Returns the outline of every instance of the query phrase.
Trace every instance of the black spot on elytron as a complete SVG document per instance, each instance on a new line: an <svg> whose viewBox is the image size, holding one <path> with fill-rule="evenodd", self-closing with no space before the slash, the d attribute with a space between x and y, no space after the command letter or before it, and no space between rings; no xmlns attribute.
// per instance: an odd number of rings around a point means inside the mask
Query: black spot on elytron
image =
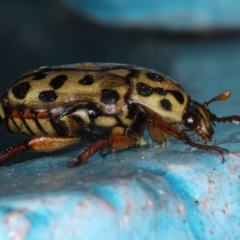
<svg viewBox="0 0 240 240"><path fill-rule="evenodd" d="M86 75L83 79L79 80L79 83L82 85L89 85L93 84L94 80L92 76L90 75Z"/></svg>
<svg viewBox="0 0 240 240"><path fill-rule="evenodd" d="M64 83L67 79L67 76L63 74L61 75L59 75L55 77L50 81L49 85L55 89L58 89L62 87Z"/></svg>
<svg viewBox="0 0 240 240"><path fill-rule="evenodd" d="M162 75L152 72L147 72L146 75L150 80L158 82L162 82L166 80L165 79Z"/></svg>
<svg viewBox="0 0 240 240"><path fill-rule="evenodd" d="M183 104L184 100L184 98L181 92L173 90L169 92L171 92L171 93L177 100L180 104Z"/></svg>
<svg viewBox="0 0 240 240"><path fill-rule="evenodd" d="M111 104L115 104L119 99L120 98L118 92L116 90L110 89L103 89L101 93L101 101L106 104L110 105Z"/></svg>
<svg viewBox="0 0 240 240"><path fill-rule="evenodd" d="M57 99L57 95L56 94L53 90L48 90L50 91L42 91L39 95L39 100L46 103L55 101Z"/></svg>
<svg viewBox="0 0 240 240"><path fill-rule="evenodd" d="M47 72L39 71L41 72L36 73L33 78L32 80L41 80L45 79L46 75L47 77Z"/></svg>
<svg viewBox="0 0 240 240"><path fill-rule="evenodd" d="M155 88L154 91L159 94L164 96L168 93L172 94L175 98L180 104L183 104L184 100L184 98L181 92L174 90L166 90L162 88Z"/></svg>
<svg viewBox="0 0 240 240"><path fill-rule="evenodd" d="M18 99L24 99L26 96L28 92L31 87L29 83L30 82L21 82L17 84L12 87L12 92L14 96Z"/></svg>
<svg viewBox="0 0 240 240"><path fill-rule="evenodd" d="M169 91L162 88L155 88L154 91L159 94L162 95L166 95Z"/></svg>
<svg viewBox="0 0 240 240"><path fill-rule="evenodd" d="M165 110L170 111L172 107L172 105L170 101L168 99L164 98L160 101L161 106L162 106Z"/></svg>
<svg viewBox="0 0 240 240"><path fill-rule="evenodd" d="M147 97L153 94L154 90L153 88L146 84L142 83L137 83L136 88L137 92L140 96Z"/></svg>

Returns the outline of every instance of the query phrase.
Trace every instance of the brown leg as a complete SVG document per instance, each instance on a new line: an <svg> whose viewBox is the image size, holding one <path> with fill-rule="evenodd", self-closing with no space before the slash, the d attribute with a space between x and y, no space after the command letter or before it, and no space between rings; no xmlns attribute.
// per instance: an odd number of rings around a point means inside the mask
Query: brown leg
<svg viewBox="0 0 240 240"><path fill-rule="evenodd" d="M176 128L156 118L152 117L151 117L147 120L148 122L148 123L161 129L167 133L168 134L174 137L183 141L184 143L197 148L208 150L212 150L216 151L220 153L222 157L222 162L224 162L224 151L227 152L229 151L226 149L221 148L217 146L212 146L199 144L191 141L191 140L187 134L183 131L180 131Z"/></svg>
<svg viewBox="0 0 240 240"><path fill-rule="evenodd" d="M58 150L69 146L80 141L82 139L80 138L60 137L42 136L40 137L35 137L27 139L27 140L20 144L10 148L0 153L0 166L2 166L8 162L19 154L26 151L39 152L50 152Z"/></svg>
<svg viewBox="0 0 240 240"><path fill-rule="evenodd" d="M68 166L71 167L75 167L87 161L91 156L97 152L106 148L108 148L112 151L116 151L126 149L138 144L138 139L134 137L130 137L119 135L111 135L107 137L96 142L92 144L88 147L75 159L71 162L70 162Z"/></svg>

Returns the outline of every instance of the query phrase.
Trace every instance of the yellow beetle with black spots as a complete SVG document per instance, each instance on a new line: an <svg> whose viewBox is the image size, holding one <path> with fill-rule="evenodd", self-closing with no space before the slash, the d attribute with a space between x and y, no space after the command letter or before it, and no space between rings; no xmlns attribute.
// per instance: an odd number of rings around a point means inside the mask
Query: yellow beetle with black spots
<svg viewBox="0 0 240 240"><path fill-rule="evenodd" d="M94 141L78 157L71 162L69 166L76 166L84 162L92 155L98 151L106 149L110 151L122 150L134 146L147 144L143 138L144 127L147 126L152 139L160 144L166 141L167 135L175 137L190 145L201 149L218 151L223 156L225 149L215 146L204 145L210 141L214 132L212 126L216 122L240 120L240 116L230 116L220 118L210 112L207 105L213 101L229 99L231 91L226 91L201 105L195 101L175 82L167 76L156 71L131 65L121 64L81 63L79 64L50 67L43 67L26 73L17 81L12 84L5 94L0 105L0 123L11 132L17 132L33 136L22 143L6 150L0 154L0 166L5 164L18 154L25 151L50 152L58 150L83 140L89 140ZM202 138L204 144L194 143L185 132L193 131ZM179 130L178 126L184 124L187 129Z"/></svg>

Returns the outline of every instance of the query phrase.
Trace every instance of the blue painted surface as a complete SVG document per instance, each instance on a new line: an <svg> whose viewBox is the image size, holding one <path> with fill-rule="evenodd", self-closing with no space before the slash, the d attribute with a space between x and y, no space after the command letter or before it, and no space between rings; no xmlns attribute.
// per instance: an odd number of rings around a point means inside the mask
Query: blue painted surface
<svg viewBox="0 0 240 240"><path fill-rule="evenodd" d="M62 0L69 8L81 15L84 14L97 22L115 26L132 26L156 28L177 31L194 31L215 29L213 30L221 29L239 29L240 19L239 8L240 10L240 2L237 0L210 0L212 1L204 0L171 0L173 1L163 0L159 1L153 0L97 0Z"/></svg>
<svg viewBox="0 0 240 240"><path fill-rule="evenodd" d="M98 153L94 156L84 165L78 168L68 169L66 163L75 156L80 152L68 152L52 157L47 157L29 161L0 169L0 181L1 185L0 200L0 236L4 239L14 239L14 236L19 236L23 239L91 239L173 239L178 235L178 239L238 239L240 234L239 230L240 188L239 182L240 170L239 164L240 156L239 148L240 136L239 126L232 124L225 124L217 128L216 137L214 143L233 152L225 155L225 163L221 165L221 156L217 153L204 151L192 148L175 139L170 138L170 145L164 147L151 145L146 147L132 149L114 154L109 154L104 160Z"/></svg>

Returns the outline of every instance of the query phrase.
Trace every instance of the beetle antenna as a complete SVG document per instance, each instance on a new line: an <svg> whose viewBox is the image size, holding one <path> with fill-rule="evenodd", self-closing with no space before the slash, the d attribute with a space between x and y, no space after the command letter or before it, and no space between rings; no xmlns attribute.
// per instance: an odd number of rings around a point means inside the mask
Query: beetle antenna
<svg viewBox="0 0 240 240"><path fill-rule="evenodd" d="M217 122L229 122L233 123L235 122L236 124L240 123L240 116L236 115L231 115L233 116L220 117L216 117L213 119L212 120L212 121Z"/></svg>
<svg viewBox="0 0 240 240"><path fill-rule="evenodd" d="M223 92L217 96L205 102L204 102L203 106L206 108L207 108L209 104L215 101L224 101L228 99L230 97L231 93L229 90L227 90Z"/></svg>
<svg viewBox="0 0 240 240"><path fill-rule="evenodd" d="M215 122L229 122L234 123L232 122L240 123L240 116L236 115L229 116L223 117L217 117L216 115L212 114L211 119L212 123ZM217 96L213 98L212 99L207 101L203 104L205 108L207 108L209 104L215 101L224 101L228 99L230 97L231 93L228 89Z"/></svg>

